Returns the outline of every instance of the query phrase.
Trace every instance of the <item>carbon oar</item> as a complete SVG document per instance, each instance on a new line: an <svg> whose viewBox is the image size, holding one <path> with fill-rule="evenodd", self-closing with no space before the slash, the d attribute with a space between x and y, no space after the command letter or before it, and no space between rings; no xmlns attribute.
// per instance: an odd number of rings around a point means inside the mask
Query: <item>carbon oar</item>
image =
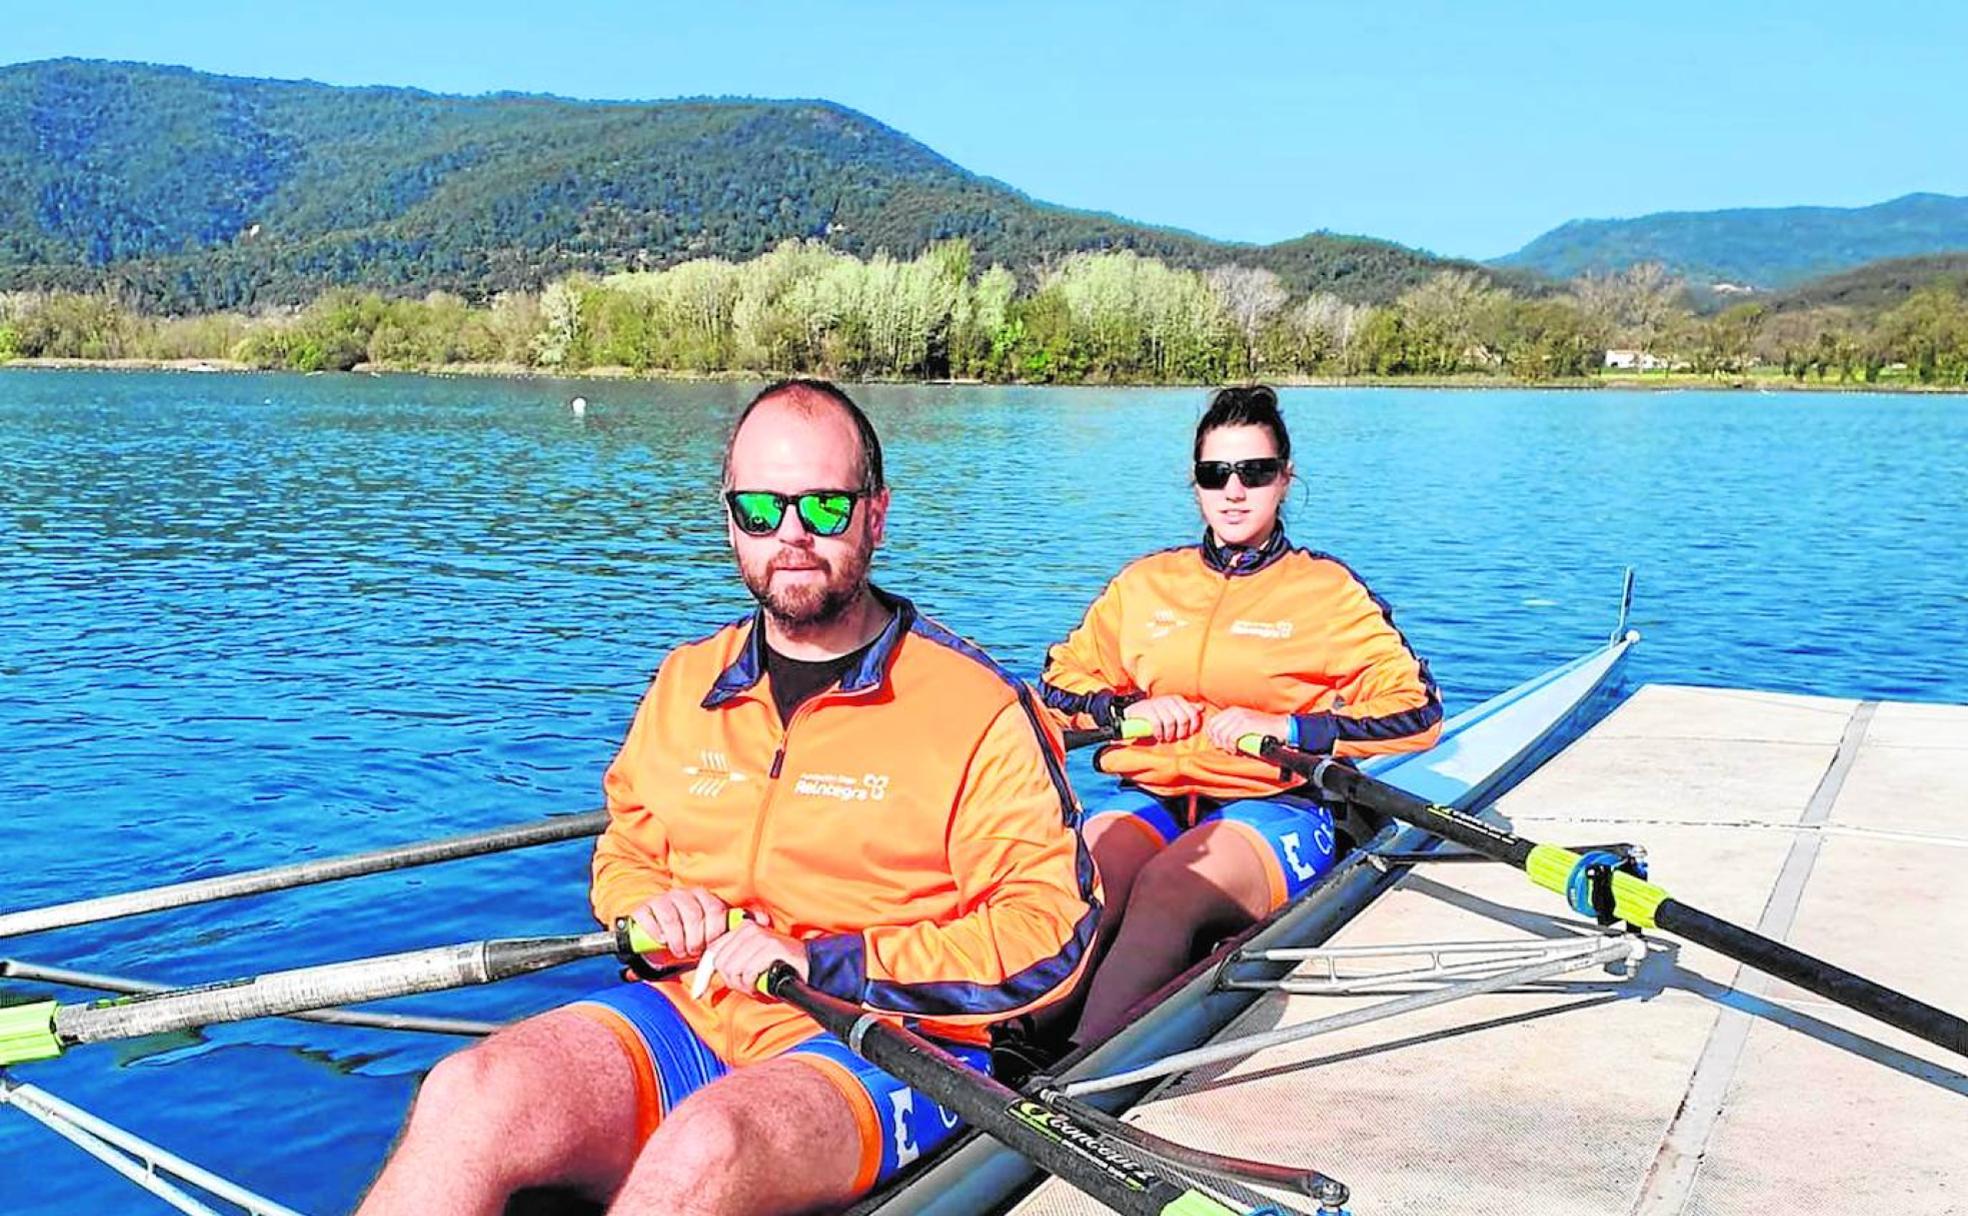
<svg viewBox="0 0 1968 1216"><path fill-rule="evenodd" d="M1534 884L1562 895L1580 915L1625 922L1641 929L1659 928L1962 1055L1968 1055L1968 1021L1735 924L1676 901L1664 889L1618 867L1620 859L1606 852L1582 853L1530 841L1459 810L1430 803L1326 757L1295 749L1276 740L1252 735L1240 740L1240 748L1305 778L1332 797L1397 819L1524 871Z"/></svg>
<svg viewBox="0 0 1968 1216"><path fill-rule="evenodd" d="M969 1066L920 1036L808 985L787 964L775 964L760 981L766 991L806 1012L858 1054L1040 1166L1123 1216L1236 1216L1235 1210L1202 1192L1181 1185L1150 1170L1048 1103L1022 1095Z"/></svg>
<svg viewBox="0 0 1968 1216"><path fill-rule="evenodd" d="M614 955L626 962L663 948L626 918L612 931L557 937L490 940L351 961L92 1003L63 1005L50 1001L0 1008L0 1067L57 1056L71 1046L159 1033L489 983L597 956Z"/></svg>
<svg viewBox="0 0 1968 1216"><path fill-rule="evenodd" d="M290 888L596 835L606 827L606 811L558 817L475 833L345 856L251 871L0 914L0 938Z"/></svg>

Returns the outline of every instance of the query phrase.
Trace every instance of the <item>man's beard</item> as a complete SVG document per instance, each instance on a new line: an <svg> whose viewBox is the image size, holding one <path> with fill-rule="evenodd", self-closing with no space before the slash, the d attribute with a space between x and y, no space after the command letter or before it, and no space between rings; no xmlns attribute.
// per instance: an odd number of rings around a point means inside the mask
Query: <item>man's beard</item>
<svg viewBox="0 0 1968 1216"><path fill-rule="evenodd" d="M823 577L818 585L805 581L796 584L773 586L772 575L786 555L777 554L760 569L740 561L741 576L747 589L777 625L789 632L802 632L831 624L858 600L866 589L871 552L858 546L850 550L837 565L809 551L801 563L816 565Z"/></svg>

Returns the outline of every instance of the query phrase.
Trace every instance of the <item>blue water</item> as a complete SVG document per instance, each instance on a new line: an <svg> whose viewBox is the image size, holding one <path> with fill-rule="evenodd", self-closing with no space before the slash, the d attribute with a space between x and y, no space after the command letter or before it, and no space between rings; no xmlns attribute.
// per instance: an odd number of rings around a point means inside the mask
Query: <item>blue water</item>
<svg viewBox="0 0 1968 1216"><path fill-rule="evenodd" d="M4 371L0 383L0 775L9 828L0 910L449 834L598 805L598 780L660 655L748 609L724 549L715 485L718 443L745 386ZM1303 487L1288 507L1293 538L1343 555L1383 594L1457 709L1583 650L1612 628L1622 565L1639 568L1634 678L1929 701L1968 701L1968 400L1937 397L1324 390L1286 393ZM889 387L859 390L885 436L896 497L879 578L1027 673L1123 560L1198 532L1183 476L1200 391ZM18 1074L308 1213L346 1210L383 1156L420 1073L453 1040L258 1022L165 1041L85 1048ZM586 845L578 843L0 943L0 955L178 982L473 938L585 930ZM166 1210L18 1115L0 1111L1 1206L15 1213ZM601 963L409 1006L494 1020L532 1012L607 979ZM564 403L577 390L594 404L581 420ZM6 1000L48 991L11 982Z"/></svg>

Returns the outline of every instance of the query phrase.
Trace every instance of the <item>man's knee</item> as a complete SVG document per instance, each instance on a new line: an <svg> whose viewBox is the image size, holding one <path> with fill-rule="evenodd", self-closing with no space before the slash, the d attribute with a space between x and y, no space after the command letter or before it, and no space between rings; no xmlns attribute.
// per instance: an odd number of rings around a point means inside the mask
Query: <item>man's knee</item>
<svg viewBox="0 0 1968 1216"><path fill-rule="evenodd" d="M529 1097L537 1097L527 1084L527 1068L519 1050L490 1040L440 1060L425 1077L417 1093L415 1114L427 1117L442 1117L450 1126L503 1124L523 1116Z"/></svg>
<svg viewBox="0 0 1968 1216"><path fill-rule="evenodd" d="M735 1193L801 1195L805 1201L844 1201L851 1197L860 1132L853 1111L838 1089L822 1072L795 1058L783 1057L736 1072L696 1092L676 1107L644 1148L630 1189L638 1194L661 1193L681 1179L723 1177ZM785 1174L797 1163L798 1178Z"/></svg>
<svg viewBox="0 0 1968 1216"><path fill-rule="evenodd" d="M425 1078L417 1095L416 1114L440 1114L455 1125L502 1126L532 1122L542 1109L562 1099L588 1108L603 1102L613 1087L603 1073L614 1061L614 1046L606 1033L575 1014L557 1010L506 1029L469 1048L440 1060ZM578 1059L582 1065L572 1076L565 1064Z"/></svg>
<svg viewBox="0 0 1968 1216"><path fill-rule="evenodd" d="M749 1146L755 1146L760 1140L759 1112L754 1105L719 1094L716 1085L694 1095L669 1115L662 1127L661 1148L667 1165L689 1175L704 1167L722 1168L741 1158Z"/></svg>

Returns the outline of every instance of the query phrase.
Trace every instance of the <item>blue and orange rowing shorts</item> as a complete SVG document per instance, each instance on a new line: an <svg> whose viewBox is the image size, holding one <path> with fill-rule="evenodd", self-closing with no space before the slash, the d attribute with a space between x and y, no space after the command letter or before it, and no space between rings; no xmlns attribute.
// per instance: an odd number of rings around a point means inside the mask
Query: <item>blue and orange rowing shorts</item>
<svg viewBox="0 0 1968 1216"><path fill-rule="evenodd" d="M866 1192L942 1144L961 1126L957 1116L857 1055L830 1034L819 1033L790 1047L783 1055L815 1068L837 1087L854 1112L861 1143L860 1165L854 1182L857 1193ZM663 993L650 983L624 983L589 995L566 1008L606 1027L623 1047L636 1072L639 1144L652 1134L665 1115L693 1093L732 1071L692 1030ZM988 1074L989 1054L985 1048L960 1044L942 1045L966 1064Z"/></svg>
<svg viewBox="0 0 1968 1216"><path fill-rule="evenodd" d="M1311 796L1290 791L1264 798L1243 798L1225 802L1205 797L1154 794L1145 788L1101 774L1093 783L1079 782L1086 813L1085 825L1123 819L1164 849L1188 828L1221 820L1250 842L1265 865L1272 910L1304 892L1338 861L1335 827L1330 811Z"/></svg>

